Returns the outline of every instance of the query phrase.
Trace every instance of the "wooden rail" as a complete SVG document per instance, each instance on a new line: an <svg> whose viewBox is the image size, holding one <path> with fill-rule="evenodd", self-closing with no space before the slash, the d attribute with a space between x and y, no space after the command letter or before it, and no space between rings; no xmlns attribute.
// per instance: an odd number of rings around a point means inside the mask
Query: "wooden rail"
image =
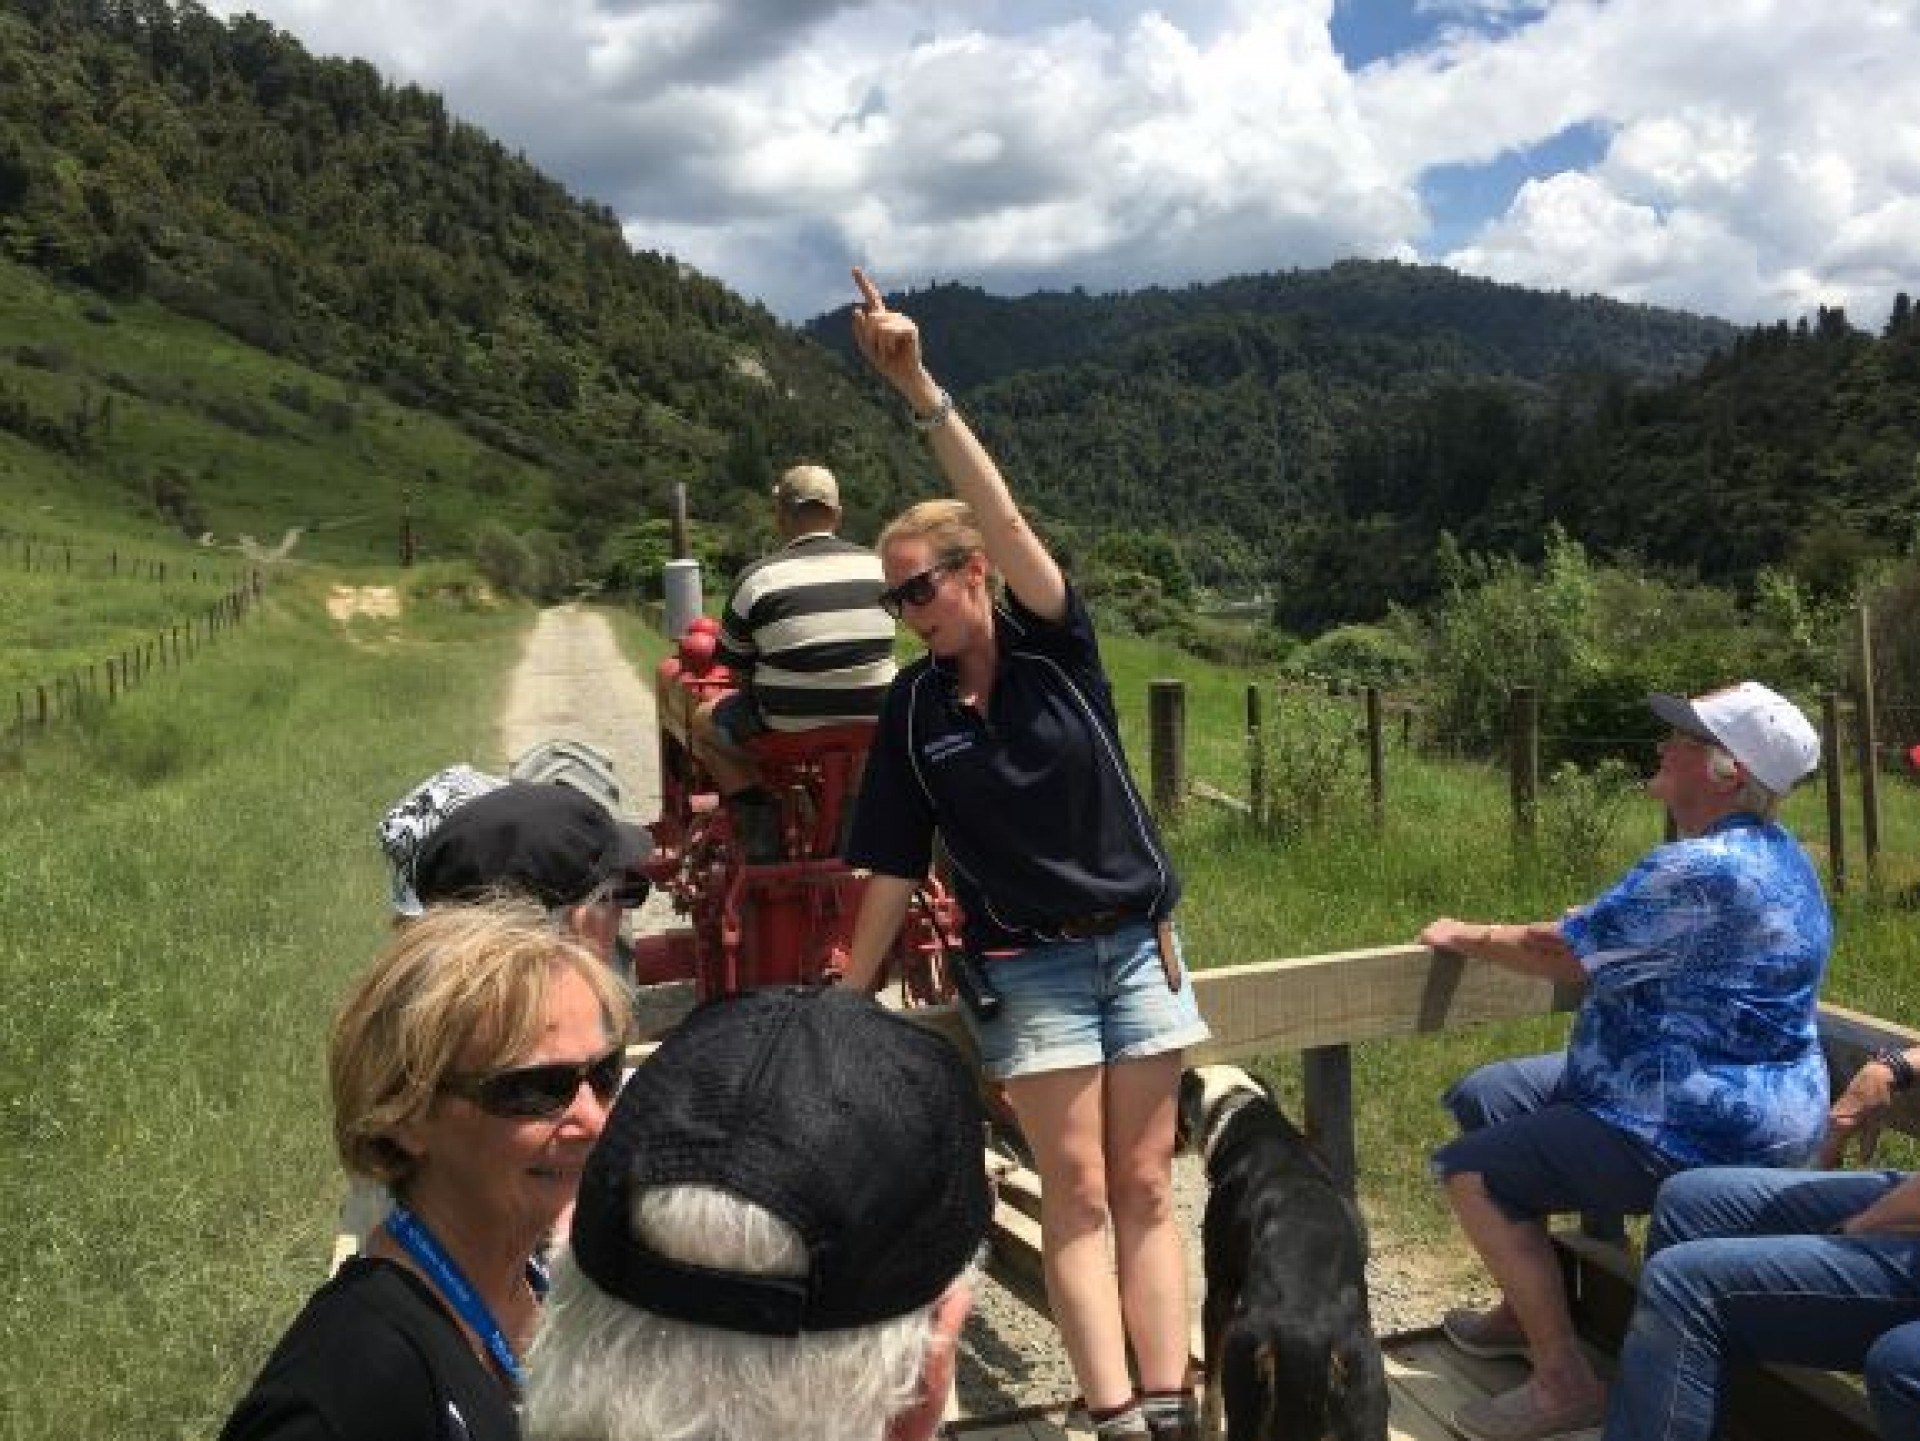
<svg viewBox="0 0 1920 1441"><path fill-rule="evenodd" d="M1354 1171L1349 1048L1352 1043L1568 1010L1578 995L1573 991L1416 945L1343 952L1203 971L1193 977L1197 998L1215 1036L1188 1057L1193 1065L1301 1052L1306 1086L1308 1135L1351 1187ZM1871 1441L1875 1434L1860 1389L1849 1379L1797 1367L1743 1368L1729 1395L1726 1434L1735 1441ZM1615 1354L1631 1315L1636 1267L1622 1250L1564 1231L1555 1237L1577 1326L1589 1343ZM1040 1184L1031 1173L991 1156L1000 1184L993 1243L995 1275L1036 1308L1045 1308L1038 1225ZM1920 1031L1827 1004L1820 1011L1821 1036L1836 1092L1876 1048L1920 1046ZM970 1035L951 1006L910 1012L973 1055ZM1920 1093L1899 1097L1885 1124L1890 1129L1920 1137Z"/></svg>
<svg viewBox="0 0 1920 1441"><path fill-rule="evenodd" d="M1194 973L1195 996L1214 1036L1188 1054L1188 1064L1206 1064L1294 1053L1302 1055L1305 1104L1304 1129L1348 1188L1353 1189L1356 1165L1351 1097L1351 1045L1356 1042L1439 1031L1569 1009L1578 993L1420 945L1400 945L1260 962ZM912 1011L913 1018L942 1032L971 1059L977 1054L963 1020L951 1005Z"/></svg>

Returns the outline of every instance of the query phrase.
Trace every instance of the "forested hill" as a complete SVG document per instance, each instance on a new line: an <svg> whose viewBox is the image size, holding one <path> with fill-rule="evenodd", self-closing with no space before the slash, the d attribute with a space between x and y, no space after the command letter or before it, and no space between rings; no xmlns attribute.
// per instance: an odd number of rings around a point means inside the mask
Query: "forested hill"
<svg viewBox="0 0 1920 1441"><path fill-rule="evenodd" d="M1473 550L1537 558L1555 522L1597 552L1744 589L1763 565L1786 565L1819 590L1846 586L1860 561L1898 546L1920 514L1915 458L1920 449L1919 325L1903 302L1880 338L1858 331L1837 311L1744 334L1721 322L1602 300L1526 291L1430 268L1354 261L1324 271L1249 277L1179 291L1096 297L1073 293L1002 299L947 285L897 297L925 326L930 354L1025 490L1062 531L1089 549L1120 533L1174 536L1197 580L1230 589L1257 585L1276 597L1278 619L1301 630L1382 614L1391 601L1418 603L1434 594L1442 533ZM832 344L845 326L839 314L814 322L816 337Z"/></svg>
<svg viewBox="0 0 1920 1441"><path fill-rule="evenodd" d="M575 198L418 87L389 85L367 62L310 56L295 38L252 16L222 23L187 0L0 0L0 254L121 303L148 301L212 322L257 347L457 420L484 443L553 475L553 521L585 543L613 517L659 514L670 482L690 482L697 513L738 518L745 489L763 496L768 464L800 454L844 469L854 510L866 519L893 506L916 459L907 439L834 360L760 308L665 254L630 250L610 210Z"/></svg>
<svg viewBox="0 0 1920 1441"><path fill-rule="evenodd" d="M1262 335L1333 375L1367 384L1416 384L1436 376L1495 376L1539 383L1572 372L1605 370L1637 379L1664 379L1692 372L1736 333L1723 321L1596 297L1541 292L1463 275L1443 268L1355 260L1321 269L1236 277L1175 291L1158 288L1096 296L1077 290L1003 299L962 285L939 285L911 293L908 303L955 388L968 390L1033 369L1108 361L1143 346L1150 361L1161 346L1192 352L1177 339L1191 331L1201 347L1226 324L1253 344ZM845 309L811 322L809 329L821 343L848 353Z"/></svg>
<svg viewBox="0 0 1920 1441"><path fill-rule="evenodd" d="M188 0L0 0L0 302L22 338L0 337L0 435L185 528L221 526L218 508L345 537L381 534L404 489L441 526L504 517L591 577L637 576L653 537L616 534L663 513L670 485L685 481L716 560L735 562L763 538L771 469L803 455L839 469L860 532L927 484L926 459L880 390L814 341L845 347L844 311L799 332L668 255L631 249L609 209L574 197L417 87L390 85L365 61L319 58L263 20L217 21ZM1715 320L1474 280L1432 267L1357 262L1127 295L1044 294L1009 300L943 285L907 297L939 366L1070 557L1097 560L1104 541L1147 539L1219 589L1268 591L1285 623L1305 630L1431 596L1443 532L1471 550L1536 555L1554 521L1596 550L1739 585L1776 563L1828 588L1915 527L1920 328L1904 301L1881 336L1856 331L1839 312L1741 335ZM362 445L355 396L369 392L449 418L482 453L332 483L256 477L239 446L329 429L330 457ZM281 368L221 382L163 373L188 318L218 326ZM162 466L124 414L144 405L207 432ZM85 313L36 330L34 308ZM134 364L136 326L161 373Z"/></svg>

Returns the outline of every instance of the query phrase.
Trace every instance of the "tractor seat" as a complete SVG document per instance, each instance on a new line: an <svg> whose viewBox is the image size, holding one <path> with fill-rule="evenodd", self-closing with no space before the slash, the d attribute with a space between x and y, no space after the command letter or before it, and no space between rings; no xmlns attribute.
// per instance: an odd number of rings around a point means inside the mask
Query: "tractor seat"
<svg viewBox="0 0 1920 1441"><path fill-rule="evenodd" d="M861 776L876 728L874 722L852 722L800 731L765 733L750 740L745 747L760 762L763 788L781 803L783 833L797 842L797 852L790 848L792 859L817 858L838 854L859 789Z"/></svg>

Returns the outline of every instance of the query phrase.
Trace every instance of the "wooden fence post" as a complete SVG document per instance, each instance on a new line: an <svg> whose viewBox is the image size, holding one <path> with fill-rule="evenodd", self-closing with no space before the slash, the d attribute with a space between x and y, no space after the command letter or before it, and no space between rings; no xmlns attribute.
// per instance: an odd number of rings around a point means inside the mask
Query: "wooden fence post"
<svg viewBox="0 0 1920 1441"><path fill-rule="evenodd" d="M1515 836L1523 845L1531 845L1536 837L1539 760L1538 751L1538 694L1533 686L1515 686L1510 695L1509 745L1510 790Z"/></svg>
<svg viewBox="0 0 1920 1441"><path fill-rule="evenodd" d="M1170 817L1178 813L1186 791L1185 756L1185 694L1183 682L1177 679L1157 679L1149 682L1149 724L1152 803L1157 814Z"/></svg>
<svg viewBox="0 0 1920 1441"><path fill-rule="evenodd" d="M1355 1195L1357 1186L1357 1163L1353 1121L1351 1048L1346 1044L1307 1048L1302 1053L1304 1119L1307 1136L1320 1152L1336 1182L1349 1197Z"/></svg>
<svg viewBox="0 0 1920 1441"><path fill-rule="evenodd" d="M1256 825L1263 824L1266 814L1266 788L1265 759L1261 688L1257 682L1250 682L1245 689L1245 710L1249 771L1249 794L1250 814Z"/></svg>
<svg viewBox="0 0 1920 1441"><path fill-rule="evenodd" d="M1878 750L1872 633L1870 607L1863 603L1858 610L1858 633L1860 656L1859 687L1856 712L1857 744L1860 786L1863 855L1870 883L1876 872L1879 848Z"/></svg>
<svg viewBox="0 0 1920 1441"><path fill-rule="evenodd" d="M1835 692L1829 691L1823 696L1822 715L1822 747L1825 758L1826 801L1831 884L1835 895L1844 894L1847 880L1845 859L1843 765L1840 749L1839 700Z"/></svg>
<svg viewBox="0 0 1920 1441"><path fill-rule="evenodd" d="M1364 692L1371 804L1375 831L1383 831L1385 824L1385 781L1383 719L1381 695L1378 686L1368 685Z"/></svg>

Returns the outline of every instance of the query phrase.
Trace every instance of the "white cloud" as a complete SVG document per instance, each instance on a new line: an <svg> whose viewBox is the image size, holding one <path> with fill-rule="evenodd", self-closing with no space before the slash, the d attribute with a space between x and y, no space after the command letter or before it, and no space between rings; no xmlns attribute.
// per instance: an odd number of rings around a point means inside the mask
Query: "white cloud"
<svg viewBox="0 0 1920 1441"><path fill-rule="evenodd" d="M1920 17L1910 0L1726 0L1708 7L1644 0L1403 0L1447 19L1432 44L1348 72L1330 39L1334 0L1081 0L277 0L249 2L318 52L363 54L394 78L445 91L452 106L576 189L615 208L636 245L670 251L795 319L841 302L847 261L870 262L889 285L958 277L1000 288L1177 284L1252 269L1318 265L1349 255L1430 255L1419 184L1430 167L1492 164L1578 126L1604 138L1605 154L1587 170L1535 177L1440 260L1502 279L1658 301L1754 321L1833 301L1872 324L1919 255Z"/></svg>

